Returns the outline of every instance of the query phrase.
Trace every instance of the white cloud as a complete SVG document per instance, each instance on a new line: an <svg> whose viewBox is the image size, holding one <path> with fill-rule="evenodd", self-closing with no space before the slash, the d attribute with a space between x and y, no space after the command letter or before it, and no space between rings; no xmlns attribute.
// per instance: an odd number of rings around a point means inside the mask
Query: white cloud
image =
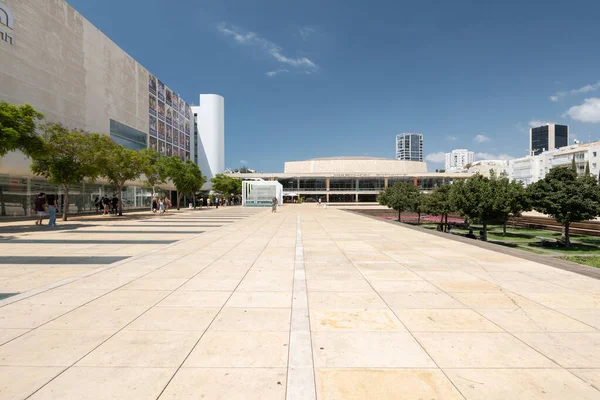
<svg viewBox="0 0 600 400"><path fill-rule="evenodd" d="M302 27L300 28L299 29L299 33L301 37L305 40L306 40L317 31L314 28L310 27Z"/></svg>
<svg viewBox="0 0 600 400"><path fill-rule="evenodd" d="M246 32L237 27L223 23L220 23L217 28L223 35L231 37L240 44L259 47L268 55L275 59L279 63L292 67L312 72L318 69L318 67L313 61L306 57L292 58L284 55L281 47L255 33L250 31Z"/></svg>
<svg viewBox="0 0 600 400"><path fill-rule="evenodd" d="M435 152L437 153L432 153L427 155L425 158L425 160L433 163L441 163L445 162L445 153L443 152Z"/></svg>
<svg viewBox="0 0 600 400"><path fill-rule="evenodd" d="M530 128L534 128L546 125L549 122L545 122L540 120L532 120L530 121L529 121L528 125Z"/></svg>
<svg viewBox="0 0 600 400"><path fill-rule="evenodd" d="M289 70L285 69L280 69L272 71L271 71L264 73L269 77L273 77L277 75L282 73L289 72Z"/></svg>
<svg viewBox="0 0 600 400"><path fill-rule="evenodd" d="M559 92L552 96L550 96L550 100L554 102L558 101L561 98L567 96L575 95L579 94L592 92L600 89L600 81L596 82L598 83L593 84L589 84L582 87L581 88L568 91Z"/></svg>
<svg viewBox="0 0 600 400"><path fill-rule="evenodd" d="M447 138L445 139L452 141L454 141L458 139L457 137L453 136L447 136Z"/></svg>
<svg viewBox="0 0 600 400"><path fill-rule="evenodd" d="M240 165L245 166L248 164L247 161L242 159L241 161L240 159Z"/></svg>
<svg viewBox="0 0 600 400"><path fill-rule="evenodd" d="M478 134L473 140L478 143L482 143L485 142L490 141L490 138L482 134Z"/></svg>
<svg viewBox="0 0 600 400"><path fill-rule="evenodd" d="M481 152L475 154L475 158L478 160L510 160L516 158L514 157L503 153L499 154L496 154Z"/></svg>
<svg viewBox="0 0 600 400"><path fill-rule="evenodd" d="M572 119L584 122L595 123L600 123L600 98L588 98L580 105L571 107L566 114L570 116Z"/></svg>

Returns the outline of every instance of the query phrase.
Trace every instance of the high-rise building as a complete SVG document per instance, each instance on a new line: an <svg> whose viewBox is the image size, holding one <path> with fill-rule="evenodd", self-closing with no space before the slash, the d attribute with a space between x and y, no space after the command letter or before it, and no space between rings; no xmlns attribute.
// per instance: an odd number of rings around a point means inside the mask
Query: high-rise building
<svg viewBox="0 0 600 400"><path fill-rule="evenodd" d="M51 7L44 1L0 0L0 100L13 104L29 104L44 114L44 122L58 122L71 129L81 129L109 136L113 141L129 149L136 150L151 148L166 156L174 156L184 160L208 160L207 164L201 166L202 172L209 177L223 170L223 98L215 95L201 96L201 113L208 112L200 121L209 125L201 129L200 140L192 142L194 133L193 116L190 104L176 90L176 86L168 84L146 69L63 0L53 0ZM29 159L19 152L12 152L0 158L0 193L4 193L4 199L10 199L10 206L3 200L0 215L19 216L31 214L30 203L36 192L54 193L62 197L63 189L32 173ZM112 195L112 187L104 180L100 179L96 182L81 182L69 188L73 213L92 209L94 197L106 194ZM151 193L142 180L129 183L121 198L132 207L150 207ZM174 187L169 182L161 188L166 195L174 193ZM186 80L182 78L180 85L186 85ZM205 140L205 132L210 132Z"/></svg>
<svg viewBox="0 0 600 400"><path fill-rule="evenodd" d="M195 161L207 179L206 189L211 187L210 180L217 174L224 172L224 102L223 96L212 94L200 94L200 105L191 107L194 117L194 146L196 157Z"/></svg>
<svg viewBox="0 0 600 400"><path fill-rule="evenodd" d="M460 170L464 169L467 164L473 164L475 156L474 152L470 151L466 149L456 149L449 153L445 153L445 170L448 171Z"/></svg>
<svg viewBox="0 0 600 400"><path fill-rule="evenodd" d="M403 133L396 136L396 160L414 161L423 162L423 134L413 133Z"/></svg>
<svg viewBox="0 0 600 400"><path fill-rule="evenodd" d="M530 128L530 155L538 155L545 151L560 148L568 145L568 141L569 131L568 126L549 123L539 127Z"/></svg>

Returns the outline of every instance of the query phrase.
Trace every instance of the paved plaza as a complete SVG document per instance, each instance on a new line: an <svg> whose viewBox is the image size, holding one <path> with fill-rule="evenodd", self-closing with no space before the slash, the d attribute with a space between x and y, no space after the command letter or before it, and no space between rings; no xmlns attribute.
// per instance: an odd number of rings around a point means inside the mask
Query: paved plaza
<svg viewBox="0 0 600 400"><path fill-rule="evenodd" d="M59 230L22 228L25 223L0 223L0 348L0 399L188 399L257 400L502 399L600 399L600 280L331 207L326 209L310 204L280 206L279 212L236 207L182 212L169 216L121 220L112 217L75 221Z"/></svg>

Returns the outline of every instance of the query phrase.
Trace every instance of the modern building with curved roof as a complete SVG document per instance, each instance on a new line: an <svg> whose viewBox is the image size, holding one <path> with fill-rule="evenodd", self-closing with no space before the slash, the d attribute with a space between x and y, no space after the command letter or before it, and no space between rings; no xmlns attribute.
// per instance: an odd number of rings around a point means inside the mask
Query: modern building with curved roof
<svg viewBox="0 0 600 400"><path fill-rule="evenodd" d="M427 166L425 162L397 160L384 158L354 156L317 158L301 161L289 161L284 163L284 172L278 173L235 173L231 175L246 180L262 180L277 181L283 185L284 198L289 200L301 197L308 199L315 199L319 198L327 202L375 202L378 194L386 188L397 182L405 182L413 184L425 191L431 190L440 185L451 182L456 179L466 179L469 174L451 173L435 173L427 172Z"/></svg>

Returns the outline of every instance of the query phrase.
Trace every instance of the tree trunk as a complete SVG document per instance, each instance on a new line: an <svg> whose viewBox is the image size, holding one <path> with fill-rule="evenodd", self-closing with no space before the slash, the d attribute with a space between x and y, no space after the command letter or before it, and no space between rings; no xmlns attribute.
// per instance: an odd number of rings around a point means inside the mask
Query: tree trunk
<svg viewBox="0 0 600 400"><path fill-rule="evenodd" d="M122 190L123 185L119 185L118 190L119 195L118 198L119 202L118 203L118 216L123 216L122 212L123 210Z"/></svg>
<svg viewBox="0 0 600 400"><path fill-rule="evenodd" d="M485 241L487 241L487 223L483 223L483 236L482 240Z"/></svg>
<svg viewBox="0 0 600 400"><path fill-rule="evenodd" d="M416 213L418 214L418 216L417 225L420 226L421 212Z"/></svg>
<svg viewBox="0 0 600 400"><path fill-rule="evenodd" d="M64 191L64 197L62 215L63 213L63 221L67 221L68 219L67 213L69 206L69 188L67 185L63 185Z"/></svg>
<svg viewBox="0 0 600 400"><path fill-rule="evenodd" d="M196 208L196 198L195 193L192 193L193 207L195 211Z"/></svg>
<svg viewBox="0 0 600 400"><path fill-rule="evenodd" d="M180 194L178 190L177 193L177 210L180 210Z"/></svg>
<svg viewBox="0 0 600 400"><path fill-rule="evenodd" d="M570 222L565 222L563 225L562 231L562 235L561 239L565 244L568 248L569 247L571 246L570 239Z"/></svg>
<svg viewBox="0 0 600 400"><path fill-rule="evenodd" d="M503 233L504 237L506 235L507 221L505 221L503 225Z"/></svg>
<svg viewBox="0 0 600 400"><path fill-rule="evenodd" d="M446 228L445 232L448 232L449 225L448 224L448 214L445 214L445 230Z"/></svg>
<svg viewBox="0 0 600 400"><path fill-rule="evenodd" d="M6 216L6 207L4 199L3 189L0 186L0 215L2 216ZM26 215L26 210L25 213Z"/></svg>
<svg viewBox="0 0 600 400"><path fill-rule="evenodd" d="M401 212L399 209L398 214L398 221L401 222Z"/></svg>

